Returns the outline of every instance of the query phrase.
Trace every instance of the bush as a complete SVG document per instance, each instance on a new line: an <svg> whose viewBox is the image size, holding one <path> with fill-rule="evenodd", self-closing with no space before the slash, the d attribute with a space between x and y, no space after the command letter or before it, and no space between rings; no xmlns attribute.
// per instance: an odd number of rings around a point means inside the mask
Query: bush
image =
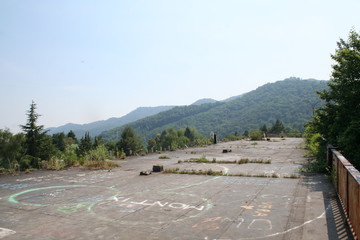
<svg viewBox="0 0 360 240"><path fill-rule="evenodd" d="M254 141L258 140L262 140L263 138L263 133L259 130L251 130L249 133L250 140Z"/></svg>
<svg viewBox="0 0 360 240"><path fill-rule="evenodd" d="M109 161L93 161L89 160L85 162L84 166L87 168L94 170L105 169L109 169L109 170L113 168L118 167L119 165L113 162Z"/></svg>
<svg viewBox="0 0 360 240"><path fill-rule="evenodd" d="M52 158L48 161L42 161L42 168L50 170L60 170L65 168L66 166L65 161L57 158Z"/></svg>
<svg viewBox="0 0 360 240"><path fill-rule="evenodd" d="M73 166L77 164L78 162L78 156L76 152L77 145L73 144L74 145L67 146L64 152L63 157L66 166Z"/></svg>
<svg viewBox="0 0 360 240"><path fill-rule="evenodd" d="M29 155L25 155L25 156L21 158L20 163L20 170L23 171L33 168L39 168L39 167L41 163L41 159L36 157L33 157Z"/></svg>
<svg viewBox="0 0 360 240"><path fill-rule="evenodd" d="M308 164L308 170L314 172L326 172L327 163L326 158L326 142L324 141L319 133L314 133L313 130L314 130L310 124L306 129L305 136L305 142L309 157Z"/></svg>
<svg viewBox="0 0 360 240"><path fill-rule="evenodd" d="M109 153L105 145L100 145L96 148L91 150L86 154L85 158L86 160L95 161L105 161L105 159L109 158Z"/></svg>

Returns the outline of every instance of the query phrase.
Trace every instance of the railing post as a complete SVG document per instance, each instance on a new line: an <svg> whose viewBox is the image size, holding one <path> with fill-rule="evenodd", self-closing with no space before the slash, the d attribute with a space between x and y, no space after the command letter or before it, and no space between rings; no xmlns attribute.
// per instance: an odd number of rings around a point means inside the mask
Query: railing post
<svg viewBox="0 0 360 240"><path fill-rule="evenodd" d="M327 162L328 166L330 169L330 171L333 167L333 155L332 150L336 150L339 148L332 146L334 145L328 144L327 147Z"/></svg>

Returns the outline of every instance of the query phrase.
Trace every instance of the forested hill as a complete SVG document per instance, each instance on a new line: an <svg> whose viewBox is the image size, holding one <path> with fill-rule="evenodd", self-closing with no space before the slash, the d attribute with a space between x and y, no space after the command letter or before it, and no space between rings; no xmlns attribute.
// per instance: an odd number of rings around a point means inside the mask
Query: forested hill
<svg viewBox="0 0 360 240"><path fill-rule="evenodd" d="M175 106L159 106L157 107L140 107L122 117L116 118L111 118L106 120L94 122L86 124L74 124L70 123L59 127L45 129L49 131L48 134L60 133L61 132L68 133L71 129L79 139L80 138L85 135L86 132L89 132L91 136L98 136L101 132L115 128L135 121L170 109Z"/></svg>
<svg viewBox="0 0 360 240"><path fill-rule="evenodd" d="M188 126L194 127L201 133L207 136L212 132L216 133L220 137L237 132L241 134L246 130L257 129L266 123L269 127L278 119L282 121L286 127L303 131L305 123L309 121L312 115L313 107L319 107L320 101L315 91L317 91L327 88L327 81L322 81L310 79L306 80L301 80L297 78L291 78L273 83L269 83L230 101L226 101L196 105L176 107L172 109L137 121L130 124L136 131L141 136L145 139L153 137L167 128L172 128L176 129ZM107 140L115 140L122 128L120 127L102 133L100 136Z"/></svg>

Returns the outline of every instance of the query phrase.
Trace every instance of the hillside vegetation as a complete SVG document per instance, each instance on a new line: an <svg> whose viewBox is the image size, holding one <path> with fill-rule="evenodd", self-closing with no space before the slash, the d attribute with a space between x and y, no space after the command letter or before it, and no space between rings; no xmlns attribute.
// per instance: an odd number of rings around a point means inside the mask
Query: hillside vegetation
<svg viewBox="0 0 360 240"><path fill-rule="evenodd" d="M256 129L265 124L271 126L278 118L282 121L286 127L303 131L305 125L311 118L313 113L313 109L320 106L320 100L315 92L325 89L327 85L327 81L322 81L310 79L304 80L296 78L285 79L285 80L267 84L260 87L233 100L203 104L177 107L137 121L129 124L144 140L152 138L166 129L171 128L177 129L189 126L193 127L203 135L208 136L212 132L216 133L220 138L228 134L233 134L236 132L240 134L247 130ZM102 133L100 136L107 140L117 140L117 136L122 132L123 127L118 127Z"/></svg>

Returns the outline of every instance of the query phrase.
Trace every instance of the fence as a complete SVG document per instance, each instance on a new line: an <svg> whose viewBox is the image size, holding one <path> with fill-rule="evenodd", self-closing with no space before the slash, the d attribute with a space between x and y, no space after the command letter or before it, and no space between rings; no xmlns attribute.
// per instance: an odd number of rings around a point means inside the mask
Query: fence
<svg viewBox="0 0 360 240"><path fill-rule="evenodd" d="M350 226L357 237L360 237L360 172L339 152L332 146L328 144L327 156L328 162L332 169L335 187L337 191L339 197L342 202L345 211L347 215L350 222Z"/></svg>

